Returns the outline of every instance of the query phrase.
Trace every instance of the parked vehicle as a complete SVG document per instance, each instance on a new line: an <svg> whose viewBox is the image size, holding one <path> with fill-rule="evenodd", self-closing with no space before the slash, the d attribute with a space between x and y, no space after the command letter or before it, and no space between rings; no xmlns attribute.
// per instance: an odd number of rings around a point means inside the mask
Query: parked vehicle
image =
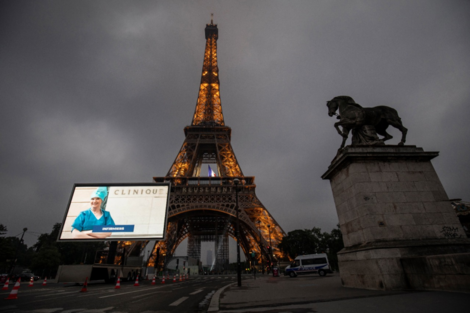
<svg viewBox="0 0 470 313"><path fill-rule="evenodd" d="M36 281L40 278L32 273L26 272L23 273L21 273L19 277L21 278L21 281L30 281L31 277L33 277L33 280Z"/></svg>
<svg viewBox="0 0 470 313"><path fill-rule="evenodd" d="M325 276L329 273L332 273L328 260L327 256L324 252L320 254L316 254L304 255L297 256L292 264L288 265L285 269L284 275L288 275L291 277L297 277L297 275L306 274L317 273L321 276Z"/></svg>
<svg viewBox="0 0 470 313"><path fill-rule="evenodd" d="M0 284L4 284L6 281L9 275L7 274L0 274Z"/></svg>

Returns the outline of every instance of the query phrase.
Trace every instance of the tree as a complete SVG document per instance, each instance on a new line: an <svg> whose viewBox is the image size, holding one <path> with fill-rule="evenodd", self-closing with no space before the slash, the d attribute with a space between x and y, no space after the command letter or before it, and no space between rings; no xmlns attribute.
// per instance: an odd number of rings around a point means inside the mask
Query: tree
<svg viewBox="0 0 470 313"><path fill-rule="evenodd" d="M52 246L56 248L60 255L60 264L69 264L92 263L94 262L94 258L96 251L104 249L105 245L103 242L80 243L76 242L57 242L61 227L61 223L55 223L50 234L45 233L40 235L37 242L33 247L39 252L43 249L48 249L48 247Z"/></svg>
<svg viewBox="0 0 470 313"><path fill-rule="evenodd" d="M14 265L28 266L30 260L27 256L27 246L17 237L3 237L7 232L7 228L4 224L0 224L0 270L2 273L6 273L10 271ZM17 260L15 263L15 259Z"/></svg>
<svg viewBox="0 0 470 313"><path fill-rule="evenodd" d="M2 224L0 224L0 236L1 236L5 235L7 231L7 227Z"/></svg>
<svg viewBox="0 0 470 313"><path fill-rule="evenodd" d="M295 230L290 232L283 238L278 246L281 251L292 259L300 255L319 253L327 253L331 268L338 271L338 261L337 254L344 246L339 225L329 233L325 232L321 232L320 228L315 227L310 230L306 229L302 230Z"/></svg>
<svg viewBox="0 0 470 313"><path fill-rule="evenodd" d="M319 238L314 234L312 230L305 229L303 230L296 230L289 232L287 236L283 237L279 245L278 246L281 251L286 254L292 259L293 259L298 255L317 253L319 242Z"/></svg>
<svg viewBox="0 0 470 313"><path fill-rule="evenodd" d="M31 264L31 269L38 274L42 276L54 276L61 261L61 256L57 248L53 245L49 245L45 246L34 255Z"/></svg>

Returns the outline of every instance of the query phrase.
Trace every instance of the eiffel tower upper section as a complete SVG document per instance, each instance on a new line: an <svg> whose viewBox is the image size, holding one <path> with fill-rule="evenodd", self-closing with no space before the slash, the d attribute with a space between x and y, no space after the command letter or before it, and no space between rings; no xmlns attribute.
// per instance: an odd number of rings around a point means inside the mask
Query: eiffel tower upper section
<svg viewBox="0 0 470 313"><path fill-rule="evenodd" d="M201 167L202 164L217 164L217 176L222 177L244 177L233 150L230 143L231 137L231 127L225 126L220 97L220 87L217 60L217 49L218 29L211 19L211 23L206 25L205 32L206 43L204 57L201 79L197 102L191 126L185 127L185 132L186 138L174 162L166 176L169 177L200 177ZM177 184L184 180L172 180Z"/></svg>
<svg viewBox="0 0 470 313"><path fill-rule="evenodd" d="M218 29L216 24L214 25L211 19L211 24L207 24L205 29L206 47L205 46L204 60L198 98L192 122L192 126L224 126L224 120L221 103L218 65L217 60L217 49Z"/></svg>

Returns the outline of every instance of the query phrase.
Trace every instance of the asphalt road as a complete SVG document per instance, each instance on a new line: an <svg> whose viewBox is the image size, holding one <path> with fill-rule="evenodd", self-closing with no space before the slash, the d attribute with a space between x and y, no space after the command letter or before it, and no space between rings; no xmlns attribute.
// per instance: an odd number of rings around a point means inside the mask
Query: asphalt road
<svg viewBox="0 0 470 313"><path fill-rule="evenodd" d="M81 286L65 287L61 284L50 284L44 287L37 281L33 287L28 287L27 283L22 283L18 293L18 300L4 300L11 292L12 284L9 291L0 291L0 313L19 312L56 313L67 313L78 312L82 313L91 312L97 313L102 312L108 313L115 312L160 312L199 312L199 304L210 294L220 288L236 281L236 275L210 276L198 276L186 281L174 283L170 281L162 284L157 280L157 285L151 285L150 281L141 282L139 287L134 286L133 283L122 283L120 289L114 289L114 285L104 284L89 285L86 292L80 292ZM252 276L244 275L242 279L252 279Z"/></svg>

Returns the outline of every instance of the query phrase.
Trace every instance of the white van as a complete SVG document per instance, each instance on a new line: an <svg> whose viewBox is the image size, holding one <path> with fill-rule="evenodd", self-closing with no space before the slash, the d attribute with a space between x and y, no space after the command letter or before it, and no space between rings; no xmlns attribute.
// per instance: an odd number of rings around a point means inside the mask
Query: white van
<svg viewBox="0 0 470 313"><path fill-rule="evenodd" d="M288 275L291 277L295 277L300 274L304 274L317 273L321 276L326 276L327 273L332 273L328 260L327 256L324 252L320 254L316 254L304 255L297 256L292 264L287 266L285 269L284 275Z"/></svg>

